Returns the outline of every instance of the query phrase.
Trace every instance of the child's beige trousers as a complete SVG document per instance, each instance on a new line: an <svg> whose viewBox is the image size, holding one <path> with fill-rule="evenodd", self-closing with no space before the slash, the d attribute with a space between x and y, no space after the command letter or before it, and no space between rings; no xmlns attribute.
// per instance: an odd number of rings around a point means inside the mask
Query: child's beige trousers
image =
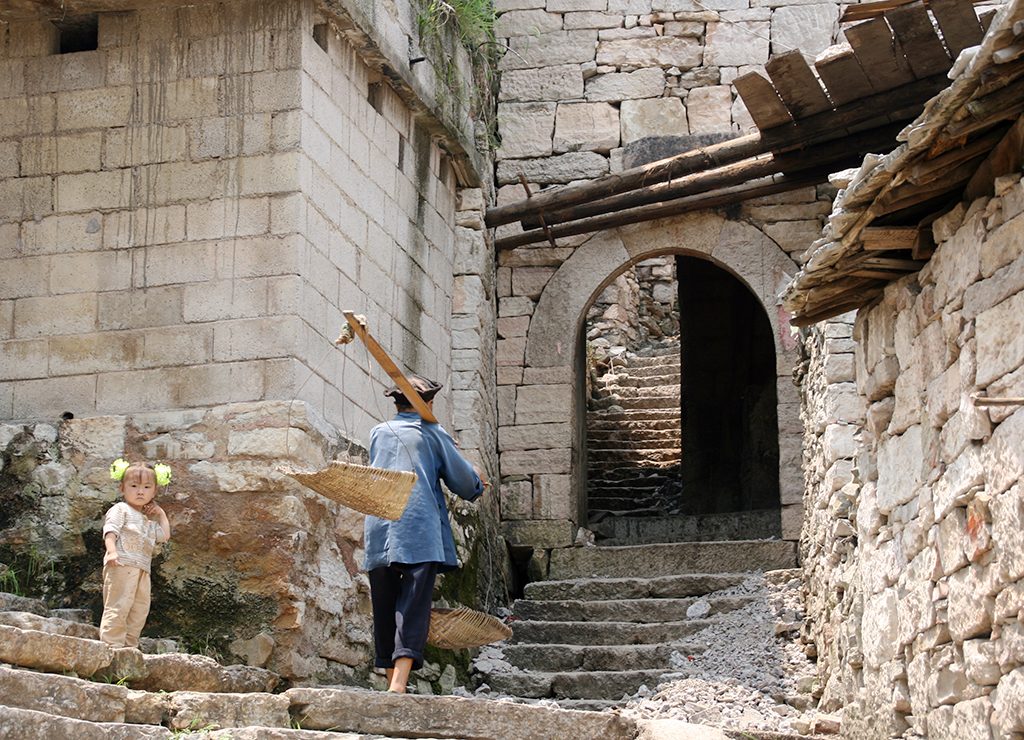
<svg viewBox="0 0 1024 740"><path fill-rule="evenodd" d="M104 569L103 596L104 608L100 628L100 638L103 642L116 647L136 647L150 608L150 575L147 571L131 566L114 566L106 565Z"/></svg>

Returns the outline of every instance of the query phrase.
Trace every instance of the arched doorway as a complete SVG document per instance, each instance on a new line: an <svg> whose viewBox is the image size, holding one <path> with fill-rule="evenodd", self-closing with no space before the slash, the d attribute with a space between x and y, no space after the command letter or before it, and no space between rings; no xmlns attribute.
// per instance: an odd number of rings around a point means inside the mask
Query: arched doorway
<svg viewBox="0 0 1024 740"><path fill-rule="evenodd" d="M580 334L585 347L579 375L587 381L578 407L586 409L586 422L578 437L584 444L580 464L585 476L583 522L608 544L777 537L780 533L779 460L775 349L771 325L760 301L740 279L704 257L678 254L646 259L625 269L591 302Z"/></svg>

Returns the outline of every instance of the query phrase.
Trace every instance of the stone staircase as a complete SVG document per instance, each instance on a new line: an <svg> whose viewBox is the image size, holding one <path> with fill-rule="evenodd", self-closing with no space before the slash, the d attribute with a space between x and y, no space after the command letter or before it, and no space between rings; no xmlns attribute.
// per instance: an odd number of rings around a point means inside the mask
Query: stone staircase
<svg viewBox="0 0 1024 740"><path fill-rule="evenodd" d="M593 390L587 416L588 479L587 483L588 505L592 521L609 514L639 516L672 514L670 505L658 491L677 478L681 452L680 361L678 345L669 345L641 355L628 354L625 365L618 365L604 375Z"/></svg>
<svg viewBox="0 0 1024 740"><path fill-rule="evenodd" d="M673 673L672 660L701 653L705 646L692 636L706 628L714 626L718 617L749 604L749 597L712 595L716 592L742 583L749 571L795 568L796 562L795 543L776 541L698 542L619 547L586 547L552 550L547 579L526 584L524 598L514 604L513 641L500 649L501 656L477 663L491 689L519 697L554 699L567 707L597 709L616 705L643 686L654 688L665 676Z"/></svg>
<svg viewBox="0 0 1024 740"><path fill-rule="evenodd" d="M114 649L96 640L98 628L85 622L88 612L61 609L58 617L38 601L0 593L0 740L172 738L196 732L208 738L307 740L318 738L505 738L511 736L530 738L570 737L632 739L640 732L638 723L610 713L586 712L451 696L403 696L348 687L294 687L278 693L280 678L268 670L244 666L223 666L204 656L174 653L149 655L133 649Z"/></svg>

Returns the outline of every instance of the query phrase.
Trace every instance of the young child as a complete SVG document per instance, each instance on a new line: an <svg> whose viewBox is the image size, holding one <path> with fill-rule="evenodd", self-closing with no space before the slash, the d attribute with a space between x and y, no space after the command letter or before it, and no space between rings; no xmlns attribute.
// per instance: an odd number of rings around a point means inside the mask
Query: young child
<svg viewBox="0 0 1024 740"><path fill-rule="evenodd" d="M103 596L104 608L100 628L100 640L114 647L137 647L150 607L150 578L151 560L156 544L169 541L170 527L165 511L154 501L158 489L170 483L170 467L160 464L154 467L142 463L130 463L120 458L111 464L111 478L120 481L120 490L123 500L110 508L105 517L103 534L106 550L103 562Z"/></svg>

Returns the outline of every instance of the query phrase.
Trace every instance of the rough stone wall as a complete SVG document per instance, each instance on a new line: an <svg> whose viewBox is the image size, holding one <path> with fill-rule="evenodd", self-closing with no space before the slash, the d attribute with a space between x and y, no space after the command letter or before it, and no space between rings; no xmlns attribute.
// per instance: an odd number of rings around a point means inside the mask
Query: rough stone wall
<svg viewBox="0 0 1024 740"><path fill-rule="evenodd" d="M675 258L668 256L646 260L628 269L616 278L594 301L587 313L586 339L592 344L596 344L603 350L617 345L634 351L670 336L678 336L679 321Z"/></svg>
<svg viewBox="0 0 1024 740"><path fill-rule="evenodd" d="M974 402L971 396L1024 397L1024 238L1024 187L1016 176L998 179L996 196L961 205L933 224L938 249L921 273L890 285L880 302L858 313L854 329L856 386L867 410L855 453L854 481L831 495L827 510L813 509L804 548L811 580L810 614L819 623L814 634L820 656L828 656L825 699L833 706L845 705L844 730L852 737L892 736L908 728L930 737L1010 737L1024 731L1024 555L1020 533L1024 522L1024 409L1018 405L985 407ZM829 497L833 483L818 487L819 501Z"/></svg>
<svg viewBox="0 0 1024 740"><path fill-rule="evenodd" d="M352 666L366 665L369 648L362 576L357 574L362 518L302 490L273 470L283 460L313 468L335 453L359 455L372 424L394 412L382 391L390 382L358 343L339 350L332 345L346 308L367 315L370 330L398 363L444 382L435 410L487 470L495 470L493 257L481 226L484 191L478 190L480 155L472 152L473 123L458 105L439 112L432 61L412 73L407 60L416 17L409 3L360 5L380 22L363 30L339 2L248 0L242 2L151 5L136 11L99 13L97 50L57 55L57 31L47 20L0 23L0 419L39 420L50 430L64 411L73 413L54 448L60 481L34 479L35 462L4 480L3 495L32 503L1 537L14 557L32 550L76 555L98 543L77 534L94 530L111 495L101 482L104 466L119 454L168 460L175 470L174 499L167 508L177 535L157 571L165 596L184 600L195 577L246 597L226 605L252 633L265 629L277 647L258 659L296 680L352 677ZM454 511L460 555L472 567L451 591L465 602L502 599L504 542L494 534L497 501ZM201 608L154 614L153 628L199 635ZM246 645L225 648L225 633L214 630L218 648L255 661ZM88 434L102 427L103 443L95 448ZM465 69L465 53L455 50L456 73ZM400 47L402 64L388 62Z"/></svg>
<svg viewBox="0 0 1024 740"><path fill-rule="evenodd" d="M812 55L831 44L838 32L839 4L754 0L719 0L697 3L686 0L498 0L497 36L511 47L502 59L498 109L497 202L500 206L527 197L518 177L524 175L532 191L602 175L754 130L730 83L740 74L762 69L770 54L797 48ZM784 537L797 539L802 521L801 436L798 395L790 380L796 344L775 298L797 258L820 233L823 219L831 209L830 186L749 201L722 215L686 216L611 230L602 235L559 238L557 248L540 245L499 254L498 389L503 510L506 531L511 539L543 548L571 544L579 511L579 413L577 335L589 304L632 262L670 253L703 256L732 272L759 297L772 324L777 353L781 496ZM519 223L497 227L498 238L520 232Z"/></svg>

